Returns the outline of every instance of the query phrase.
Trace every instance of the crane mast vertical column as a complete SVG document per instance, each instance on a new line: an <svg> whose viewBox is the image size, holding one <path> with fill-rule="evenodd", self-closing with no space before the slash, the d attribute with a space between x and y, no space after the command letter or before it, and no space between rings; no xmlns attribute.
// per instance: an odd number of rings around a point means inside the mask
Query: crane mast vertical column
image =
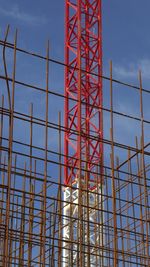
<svg viewBox="0 0 150 267"><path fill-rule="evenodd" d="M66 7L65 28L65 62L66 66L65 71L65 143L64 181L66 188L64 192L64 235L64 267L69 267L72 261L76 265L80 257L81 262L81 266L97 266L94 264L100 263L100 253L97 248L100 246L101 239L99 218L101 217L97 208L102 202L103 178L103 145L102 141L103 135L102 95L102 27L101 4L101 0L65 0Z"/></svg>

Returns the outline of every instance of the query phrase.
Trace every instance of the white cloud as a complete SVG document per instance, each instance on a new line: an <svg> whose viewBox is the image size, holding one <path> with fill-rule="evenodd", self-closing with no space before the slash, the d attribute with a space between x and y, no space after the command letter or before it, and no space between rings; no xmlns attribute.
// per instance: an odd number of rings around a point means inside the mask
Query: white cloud
<svg viewBox="0 0 150 267"><path fill-rule="evenodd" d="M41 16L40 17L32 15L33 14L26 13L20 10L18 6L19 5L15 5L9 9L5 9L1 7L0 8L0 14L5 16L10 17L10 18L19 20L25 23L27 23L31 25L31 24L35 25L44 24L46 23L46 18Z"/></svg>
<svg viewBox="0 0 150 267"><path fill-rule="evenodd" d="M125 67L121 65L117 64L113 66L113 71L116 77L125 78L137 78L139 70L143 71L142 72L142 77L145 79L150 79L150 59L143 59L141 60L140 60L136 63L130 63Z"/></svg>

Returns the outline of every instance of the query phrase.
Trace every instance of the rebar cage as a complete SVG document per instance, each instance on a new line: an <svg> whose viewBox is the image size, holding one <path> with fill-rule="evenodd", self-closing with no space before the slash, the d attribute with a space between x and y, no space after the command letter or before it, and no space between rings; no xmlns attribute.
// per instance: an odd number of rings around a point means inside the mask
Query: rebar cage
<svg viewBox="0 0 150 267"><path fill-rule="evenodd" d="M150 184L149 173L150 169L149 162L149 124L149 101L150 91L142 87L142 76L139 72L138 87L112 78L113 69L110 63L110 77L103 77L104 103L103 107L104 125L104 136L102 141L104 148L103 184L101 184L101 189L91 191L86 185L79 189L83 197L78 201L73 200L74 193L69 192L78 192L78 184L67 185L63 183L64 156L63 137L66 130L63 121L64 94L63 83L64 64L49 57L49 44L47 44L45 55L41 55L34 52L27 51L17 45L17 31L14 40L8 41L9 35L9 27L4 37L0 41L1 64L0 83L1 96L0 115L0 140L1 144L0 159L0 266L65 266L66 260L65 248L68 256L69 266L124 266L150 266L149 247L150 233L149 192ZM67 238L63 235L69 221L69 231L73 233L74 225L81 224L80 231L76 228L76 241L71 236ZM55 87L55 80L59 77L62 84L61 89ZM101 172L98 165L94 174L98 178ZM75 209L80 211L81 217L73 216ZM95 198L95 205L91 204L90 195ZM33 70L32 74L27 67L32 63ZM95 138L94 133L88 136L89 140ZM95 242L89 238L95 233ZM97 217L96 221L91 219L91 214ZM95 188L100 188L99 179ZM49 66L54 74L49 73ZM93 256L96 262L92 265ZM71 197L66 197L68 191ZM82 171L86 175L87 169ZM69 206L69 212L65 210Z"/></svg>

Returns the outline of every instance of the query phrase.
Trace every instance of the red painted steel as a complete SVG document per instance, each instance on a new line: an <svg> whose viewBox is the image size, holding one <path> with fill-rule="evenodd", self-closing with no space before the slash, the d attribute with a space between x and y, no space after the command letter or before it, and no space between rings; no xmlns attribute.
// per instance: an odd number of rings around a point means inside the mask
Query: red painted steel
<svg viewBox="0 0 150 267"><path fill-rule="evenodd" d="M102 174L103 149L103 145L101 141L103 134L102 99L102 28L101 5L101 0L66 0L66 23L65 28L66 32L65 41L65 62L67 66L65 70L65 127L68 129L65 132L65 170L64 175L66 185L71 185L78 176L78 169L82 168L80 175L89 181L97 179L96 173L100 171ZM80 165L80 158L81 160L81 166Z"/></svg>

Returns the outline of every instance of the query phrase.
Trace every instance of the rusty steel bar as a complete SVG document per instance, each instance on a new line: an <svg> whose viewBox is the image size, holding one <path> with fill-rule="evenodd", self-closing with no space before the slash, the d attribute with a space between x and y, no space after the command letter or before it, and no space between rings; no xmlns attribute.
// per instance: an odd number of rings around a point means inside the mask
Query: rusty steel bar
<svg viewBox="0 0 150 267"><path fill-rule="evenodd" d="M0 42L4 72L0 76L0 82L2 90L0 108L0 245L0 266L53 266L64 267L66 260L63 253L64 247L63 228L69 226L70 239L65 240L69 254L69 266L91 266L91 259L94 254L96 266L104 267L109 266L149 266L149 241L150 237L149 228L150 216L149 218L150 181L149 177L150 171L149 159L150 155L149 150L150 146L147 129L150 122L144 114L146 103L144 97L149 98L149 92L143 88L141 74L139 74L140 85L135 92L140 101L140 117L137 111L133 114L123 113L118 110L115 100L115 87L119 85L133 89L132 85L116 82L112 76L112 62L110 66L110 76L108 80L110 84L110 92L108 96L110 100L110 108L103 106L102 110L110 116L110 121L104 121L104 125L110 130L109 139L105 133L102 140L96 135L94 129L86 137L83 128L73 132L79 140L83 138L94 141L102 142L106 151L103 164L104 173L99 172L101 163L95 163L95 171L90 173L95 174L95 182L96 190L93 188L92 197L94 197L93 206L91 206L91 192L89 188L88 151L82 157L78 154L80 161L77 170L79 174L79 201L75 201L73 193L76 189L75 184L67 186L71 195L69 200L64 201L63 194L66 187L63 183L64 156L62 140L64 133L69 130L63 126L61 115L64 111L61 102L64 98L63 92L54 91L50 82L52 77L49 71L49 62L53 70L53 61L49 58L49 45L48 43L45 57L38 56L28 52L20 50L17 46L17 32L13 44L7 42L7 38L11 28L8 25L4 38ZM46 66L46 88L30 83L21 81L16 75L16 70L20 65L19 58L15 59L18 52L30 58L34 66L34 59L44 62ZM141 136L129 135L127 143L122 143L115 133L120 129L116 127L115 120L121 119L123 124L127 118L128 122L137 123ZM25 89L29 97L29 102L26 109L22 108L17 97L17 93ZM9 62L7 56L8 49L14 53L14 63ZM57 98L59 103L58 109L60 110L58 118L52 111L54 105L57 110ZM78 225L78 238L74 241L74 225ZM76 103L80 110L80 106L85 105L80 96ZM98 191L99 181L102 174L103 190ZM80 88L80 76L84 71L81 67L78 71L79 76L78 87ZM70 205L69 212L64 216L64 208ZM90 215L96 213L94 221L90 221ZM80 112L81 123L86 113ZM84 187L82 184L82 173L86 182ZM73 213L76 208L78 216L76 218ZM93 232L93 244L89 239ZM22 96L21 101L26 101L26 96ZM10 75L9 69L12 69L13 76ZM76 157L69 157L70 162ZM77 255L77 261L74 260L74 255ZM29 106L30 113L26 112ZM110 152L112 157L107 158ZM64 227L64 218L67 222ZM97 242L96 235L100 237ZM83 163L86 168L81 168ZM135 140L133 144L130 139ZM42 131L42 138L39 136ZM87 232L85 234L85 224ZM89 111L91 106L89 102ZM43 70L41 66L41 74Z"/></svg>

